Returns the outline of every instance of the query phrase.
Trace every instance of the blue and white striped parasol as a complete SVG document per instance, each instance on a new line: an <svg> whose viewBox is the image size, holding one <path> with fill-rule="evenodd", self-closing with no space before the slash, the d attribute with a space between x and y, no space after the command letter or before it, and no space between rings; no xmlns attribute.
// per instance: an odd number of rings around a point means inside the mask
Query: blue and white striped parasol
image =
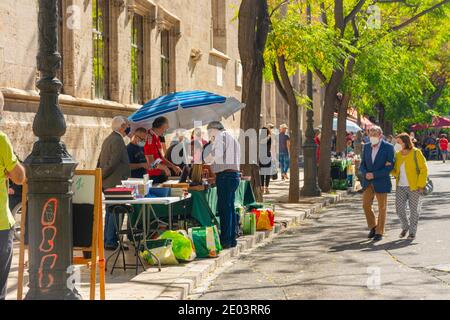
<svg viewBox="0 0 450 320"><path fill-rule="evenodd" d="M151 128L153 122L157 117L164 116L168 118L170 128L175 129L181 128L184 129L192 129L197 124L205 125L210 122L215 120L219 121L223 118L227 118L246 106L233 97L227 98L213 93L197 90L199 91L188 91L169 94L152 100L146 103L129 118L133 130L138 127Z"/></svg>
<svg viewBox="0 0 450 320"><path fill-rule="evenodd" d="M346 120L346 131L349 132L356 133L360 131L363 131L357 124L349 120ZM338 119L335 117L334 116L333 123L333 130L336 131L337 131L338 125ZM322 125L321 125L317 127L322 129Z"/></svg>

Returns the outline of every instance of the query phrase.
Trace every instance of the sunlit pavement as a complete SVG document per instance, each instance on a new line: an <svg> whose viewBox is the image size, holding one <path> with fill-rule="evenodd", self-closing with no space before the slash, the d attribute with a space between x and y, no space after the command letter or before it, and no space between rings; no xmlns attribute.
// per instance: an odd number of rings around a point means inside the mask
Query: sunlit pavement
<svg viewBox="0 0 450 320"><path fill-rule="evenodd" d="M435 193L424 200L423 209L416 240L412 241L397 238L400 232L399 221L395 213L393 193L389 199L387 233L382 241L375 243L367 239L367 229L362 208L361 195L356 195L315 215L303 225L289 230L268 244L241 258L213 281L201 299L446 299L450 298L450 163L429 162L430 173L435 185Z"/></svg>

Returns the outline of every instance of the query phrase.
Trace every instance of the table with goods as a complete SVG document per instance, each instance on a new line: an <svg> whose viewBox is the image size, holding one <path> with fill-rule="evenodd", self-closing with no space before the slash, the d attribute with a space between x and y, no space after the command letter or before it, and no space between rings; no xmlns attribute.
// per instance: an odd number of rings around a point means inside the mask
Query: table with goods
<svg viewBox="0 0 450 320"><path fill-rule="evenodd" d="M357 168L359 167L360 161L359 157L355 155L342 158L331 158L331 173L332 189L337 190L354 190L356 186Z"/></svg>
<svg viewBox="0 0 450 320"><path fill-rule="evenodd" d="M144 240L139 249L141 258L150 265L172 265L192 261L197 258L210 258L217 257L222 250L220 242L220 220L217 210L217 189L211 180L201 172L200 177L193 178L198 182L182 183L172 180L160 185L154 185L147 179L130 179L123 182L119 189L127 189L129 193L128 198L115 199L106 189L104 204L109 206L120 205L126 205L132 208L133 213L128 215L130 225L136 228L143 229ZM272 230L274 223L275 207L270 204L256 202L249 177L243 177L236 192L235 204L238 226L236 233L240 235L252 235L257 231Z"/></svg>

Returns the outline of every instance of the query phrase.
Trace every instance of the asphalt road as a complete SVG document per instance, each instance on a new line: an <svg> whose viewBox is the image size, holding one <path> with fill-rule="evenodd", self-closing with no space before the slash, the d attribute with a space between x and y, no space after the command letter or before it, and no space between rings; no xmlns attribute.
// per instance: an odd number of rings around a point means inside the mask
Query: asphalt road
<svg viewBox="0 0 450 320"><path fill-rule="evenodd" d="M429 163L430 173L435 185L435 193L424 200L416 240L412 241L399 239L400 224L395 212L393 193L389 199L387 234L381 242L374 243L366 238L368 232L362 208L361 195L355 195L350 197L340 204L330 207L306 221L302 226L288 230L270 243L239 259L231 266L217 277L200 299L352 299L450 299L450 163L445 164L433 162Z"/></svg>

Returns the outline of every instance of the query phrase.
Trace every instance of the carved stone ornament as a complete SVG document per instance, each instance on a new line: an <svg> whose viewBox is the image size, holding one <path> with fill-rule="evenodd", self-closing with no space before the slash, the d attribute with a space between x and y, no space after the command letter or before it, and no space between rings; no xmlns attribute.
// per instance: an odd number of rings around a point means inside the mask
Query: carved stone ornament
<svg viewBox="0 0 450 320"><path fill-rule="evenodd" d="M197 62L201 60L203 54L201 50L201 49L196 48L192 48L191 51L190 56L192 60L192 61Z"/></svg>

